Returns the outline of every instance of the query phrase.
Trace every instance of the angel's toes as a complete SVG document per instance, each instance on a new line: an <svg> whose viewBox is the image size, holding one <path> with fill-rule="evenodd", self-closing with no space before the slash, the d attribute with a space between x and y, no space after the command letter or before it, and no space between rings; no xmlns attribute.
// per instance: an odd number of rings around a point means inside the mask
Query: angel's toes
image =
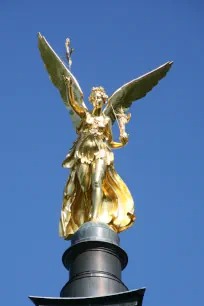
<svg viewBox="0 0 204 306"><path fill-rule="evenodd" d="M92 213L89 213L88 219L90 222L93 218L93 217Z"/></svg>

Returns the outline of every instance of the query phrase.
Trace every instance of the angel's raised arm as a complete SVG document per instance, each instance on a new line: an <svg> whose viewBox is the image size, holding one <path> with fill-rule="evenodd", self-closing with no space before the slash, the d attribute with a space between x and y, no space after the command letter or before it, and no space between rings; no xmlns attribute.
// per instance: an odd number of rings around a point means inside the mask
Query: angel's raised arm
<svg viewBox="0 0 204 306"><path fill-rule="evenodd" d="M65 83L69 101L69 103L72 108L81 118L85 116L86 110L86 109L75 100L74 94L72 86L72 79L68 77L64 77L65 81Z"/></svg>
<svg viewBox="0 0 204 306"><path fill-rule="evenodd" d="M70 110L69 113L74 127L77 128L79 127L81 121L81 117L83 116L87 109L83 99L83 93L78 83L78 82L74 76L55 52L49 44L45 38L45 37L38 33L38 42L40 53L46 69L53 84L59 89L61 97L67 109ZM72 83L70 87L66 79L70 79Z"/></svg>

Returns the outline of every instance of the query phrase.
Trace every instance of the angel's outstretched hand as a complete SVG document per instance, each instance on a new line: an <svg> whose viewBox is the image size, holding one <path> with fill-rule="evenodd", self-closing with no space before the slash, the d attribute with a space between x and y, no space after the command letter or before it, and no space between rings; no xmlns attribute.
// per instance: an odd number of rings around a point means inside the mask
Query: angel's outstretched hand
<svg viewBox="0 0 204 306"><path fill-rule="evenodd" d="M128 143L129 139L128 135L129 134L125 133L124 134L120 136L120 140L123 145L126 145Z"/></svg>

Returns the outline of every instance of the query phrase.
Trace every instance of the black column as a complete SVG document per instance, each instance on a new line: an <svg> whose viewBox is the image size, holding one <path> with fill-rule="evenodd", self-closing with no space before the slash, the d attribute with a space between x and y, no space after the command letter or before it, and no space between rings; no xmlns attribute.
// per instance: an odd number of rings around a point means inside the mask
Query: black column
<svg viewBox="0 0 204 306"><path fill-rule="evenodd" d="M81 226L80 229L76 232L71 241L72 245L63 255L63 265L70 271L69 280L63 288L60 295L62 297L81 297L102 296L126 291L129 289L121 282L121 271L126 267L128 259L127 255L124 250L119 247L119 236L105 224L92 222L88 222Z"/></svg>
<svg viewBox="0 0 204 306"><path fill-rule="evenodd" d="M75 306L97 306L101 305L108 306L142 306L143 297L145 292L144 288L138 290L128 291L128 289L121 280L121 271L126 267L128 259L127 255L123 249L119 245L119 236L105 224L101 223L89 222L81 226L77 232L72 236L71 245L65 252L62 259L64 265L69 271L69 280L62 289L59 298L52 297L38 297L30 296L30 298L36 306Z"/></svg>

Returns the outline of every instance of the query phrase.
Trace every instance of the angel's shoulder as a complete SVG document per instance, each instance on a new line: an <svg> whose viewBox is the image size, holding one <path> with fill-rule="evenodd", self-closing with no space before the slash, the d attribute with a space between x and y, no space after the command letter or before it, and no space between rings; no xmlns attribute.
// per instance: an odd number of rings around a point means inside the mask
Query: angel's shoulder
<svg viewBox="0 0 204 306"><path fill-rule="evenodd" d="M105 124L109 124L111 121L110 117L104 114L103 115L103 116Z"/></svg>
<svg viewBox="0 0 204 306"><path fill-rule="evenodd" d="M88 123L92 123L93 121L93 117L92 113L88 110L87 111L86 109L85 114L84 120Z"/></svg>
<svg viewBox="0 0 204 306"><path fill-rule="evenodd" d="M106 128L110 129L112 125L111 120L111 119L109 116L105 116L104 121L105 124L104 124Z"/></svg>
<svg viewBox="0 0 204 306"><path fill-rule="evenodd" d="M91 118L92 116L92 115L91 111L90 111L86 109L85 112L85 117L87 118Z"/></svg>

